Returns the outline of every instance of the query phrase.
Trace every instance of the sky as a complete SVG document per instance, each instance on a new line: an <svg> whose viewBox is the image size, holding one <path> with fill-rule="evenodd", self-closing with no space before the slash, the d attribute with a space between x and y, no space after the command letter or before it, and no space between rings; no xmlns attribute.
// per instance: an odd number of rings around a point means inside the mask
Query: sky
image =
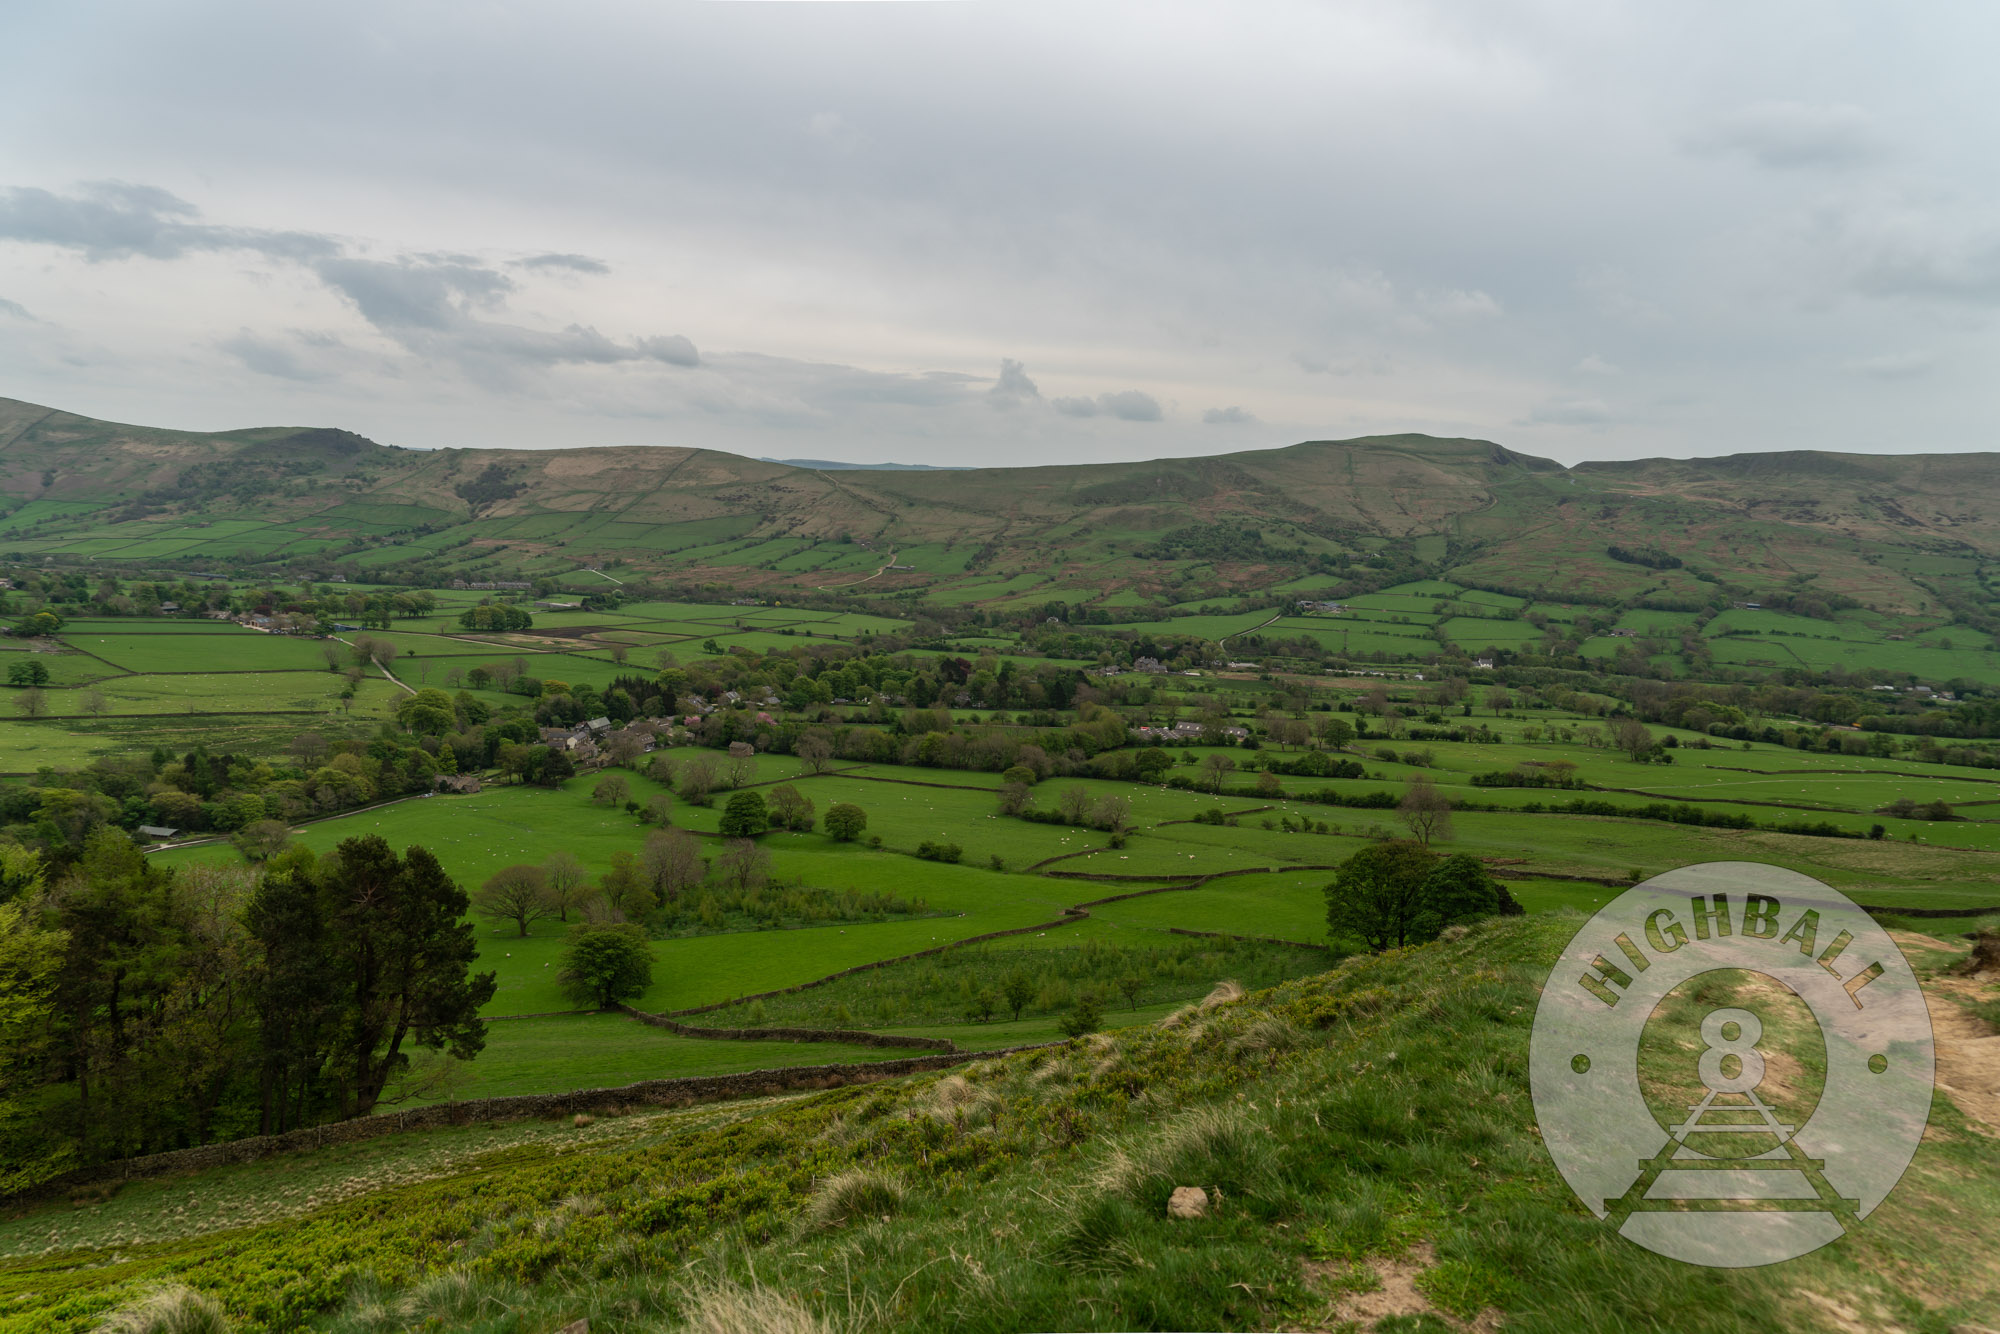
<svg viewBox="0 0 2000 1334"><path fill-rule="evenodd" d="M1401 0L1397 3L912 0L231 3L73 0L0 8L0 394L102 418L177 428L333 425L408 447L700 446L763 457L1003 466L1205 454L1400 431L1476 437L1563 461L1814 448L1880 453L1988 450L2000 397L2000 133L1989 55L2000 43L2000 7L1813 0Z"/></svg>

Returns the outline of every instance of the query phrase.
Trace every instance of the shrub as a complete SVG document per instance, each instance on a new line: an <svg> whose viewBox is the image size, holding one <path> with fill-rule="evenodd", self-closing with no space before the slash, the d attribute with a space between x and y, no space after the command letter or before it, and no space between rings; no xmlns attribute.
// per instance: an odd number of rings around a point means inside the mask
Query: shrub
<svg viewBox="0 0 2000 1334"><path fill-rule="evenodd" d="M923 859L949 863L958 863L962 856L962 847L954 843L941 843L930 841L924 841L918 846L917 856Z"/></svg>

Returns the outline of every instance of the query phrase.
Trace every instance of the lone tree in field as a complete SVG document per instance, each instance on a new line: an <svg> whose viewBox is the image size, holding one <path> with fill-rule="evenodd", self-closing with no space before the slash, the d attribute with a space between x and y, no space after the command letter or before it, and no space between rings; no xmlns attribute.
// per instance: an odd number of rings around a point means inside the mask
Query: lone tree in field
<svg viewBox="0 0 2000 1334"><path fill-rule="evenodd" d="M603 925L579 924L572 928L566 940L556 978L558 988L568 999L606 1011L641 995L652 985L654 954L642 928L630 923Z"/></svg>
<svg viewBox="0 0 2000 1334"><path fill-rule="evenodd" d="M1202 785L1212 794L1219 794L1222 786L1227 777L1236 767L1236 762L1232 757L1219 753L1210 753L1204 757L1198 770Z"/></svg>
<svg viewBox="0 0 2000 1334"><path fill-rule="evenodd" d="M1450 802L1427 775L1419 773L1413 776L1397 809L1398 817L1422 846L1428 848L1433 839L1449 839L1452 835Z"/></svg>
<svg viewBox="0 0 2000 1334"><path fill-rule="evenodd" d="M748 839L736 839L727 844L715 863L716 874L723 884L740 892L762 888L769 883L771 859L768 851Z"/></svg>
<svg viewBox="0 0 2000 1334"><path fill-rule="evenodd" d="M1359 851L1342 864L1326 891L1329 925L1334 935L1362 940L1374 952L1435 939L1446 926L1496 915L1520 915L1524 910L1476 858L1462 853L1441 860L1412 841L1377 843Z"/></svg>
<svg viewBox="0 0 2000 1334"><path fill-rule="evenodd" d="M95 716L101 716L109 709L109 701L102 691L93 689L86 693L83 699L83 706L87 712Z"/></svg>
<svg viewBox="0 0 2000 1334"><path fill-rule="evenodd" d="M754 790L736 792L728 801L719 825L719 833L726 838L753 838L765 832L769 824L769 816L763 796Z"/></svg>
<svg viewBox="0 0 2000 1334"><path fill-rule="evenodd" d="M530 924L553 913L555 909L549 890L547 874L540 866L518 864L504 868L488 879L472 897L472 905L479 914L495 921L512 921L518 926L520 937L526 937Z"/></svg>
<svg viewBox="0 0 2000 1334"><path fill-rule="evenodd" d="M38 686L29 686L17 697L15 703L16 710L26 718L38 718L44 716L49 710L47 693Z"/></svg>
<svg viewBox="0 0 2000 1334"><path fill-rule="evenodd" d="M591 797L593 805L601 806L622 807L631 795L628 780L622 775L612 774L606 776L593 786Z"/></svg>
<svg viewBox="0 0 2000 1334"><path fill-rule="evenodd" d="M1018 816L1029 807L1033 796L1029 787L1023 783L1010 781L1002 785L998 791L998 808L1000 814L1008 816Z"/></svg>
<svg viewBox="0 0 2000 1334"><path fill-rule="evenodd" d="M1328 922L1333 934L1360 940L1376 953L1410 944L1426 911L1422 885L1438 858L1414 841L1389 841L1366 846L1342 863L1327 890Z"/></svg>
<svg viewBox="0 0 2000 1334"><path fill-rule="evenodd" d="M858 806L851 803L841 802L832 806L823 818L823 826L828 835L840 842L854 841L867 827L867 814Z"/></svg>
<svg viewBox="0 0 2000 1334"><path fill-rule="evenodd" d="M806 773L813 775L824 774L831 767L834 753L832 739L823 729L812 729L800 736L794 746L794 752Z"/></svg>

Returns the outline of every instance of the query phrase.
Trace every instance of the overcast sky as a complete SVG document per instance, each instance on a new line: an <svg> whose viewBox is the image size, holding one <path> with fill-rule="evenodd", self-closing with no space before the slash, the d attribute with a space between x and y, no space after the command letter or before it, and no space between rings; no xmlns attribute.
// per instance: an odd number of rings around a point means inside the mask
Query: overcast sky
<svg viewBox="0 0 2000 1334"><path fill-rule="evenodd" d="M345 2L340 5L74 0L0 9L0 393L116 420L204 429L264 424L338 425L407 446L698 445L763 456L972 464L1060 462L1216 452L1391 431L1477 436L1563 461L1810 447L1888 453L1989 449L2000 396L2000 98L1992 91L2000 9L1988 4L1550 0L839 3Z"/></svg>

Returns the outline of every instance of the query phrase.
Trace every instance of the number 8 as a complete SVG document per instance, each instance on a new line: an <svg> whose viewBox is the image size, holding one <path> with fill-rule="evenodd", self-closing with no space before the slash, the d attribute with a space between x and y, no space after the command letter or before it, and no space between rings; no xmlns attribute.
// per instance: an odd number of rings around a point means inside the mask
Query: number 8
<svg viewBox="0 0 2000 1334"><path fill-rule="evenodd" d="M1737 1008L1719 1008L1703 1019L1700 1032L1706 1046L1697 1066L1703 1086L1717 1093L1748 1094L1760 1084L1765 1074L1764 1056L1755 1048L1762 1035L1761 1022L1753 1012ZM1725 1071L1725 1060L1730 1057L1736 1058L1737 1068L1733 1075Z"/></svg>

